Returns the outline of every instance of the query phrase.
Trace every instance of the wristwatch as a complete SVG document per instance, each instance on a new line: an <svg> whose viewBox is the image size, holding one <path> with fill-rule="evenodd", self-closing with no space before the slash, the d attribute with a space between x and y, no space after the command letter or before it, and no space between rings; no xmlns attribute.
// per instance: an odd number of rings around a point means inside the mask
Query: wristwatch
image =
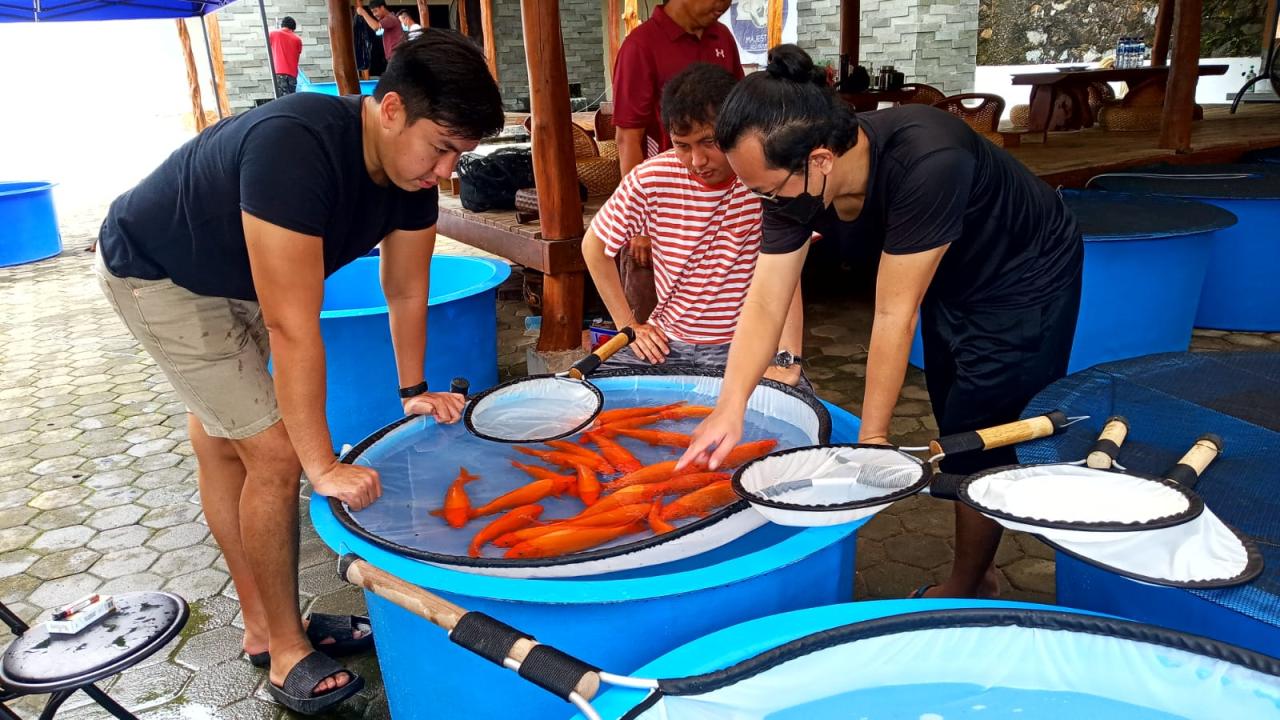
<svg viewBox="0 0 1280 720"><path fill-rule="evenodd" d="M402 399L406 399L418 396L428 391L428 384L424 381L416 385L399 389L399 397Z"/></svg>
<svg viewBox="0 0 1280 720"><path fill-rule="evenodd" d="M793 354L789 351L785 350L781 350L775 356L771 365L785 369L794 366L798 366L803 364L803 358Z"/></svg>

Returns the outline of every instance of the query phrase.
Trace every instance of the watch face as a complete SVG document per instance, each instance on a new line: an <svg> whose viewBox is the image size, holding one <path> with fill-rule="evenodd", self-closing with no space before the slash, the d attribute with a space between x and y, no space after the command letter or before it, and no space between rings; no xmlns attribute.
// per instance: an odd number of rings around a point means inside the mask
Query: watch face
<svg viewBox="0 0 1280 720"><path fill-rule="evenodd" d="M790 368L794 363L794 355L788 351L781 351L775 356L774 365L783 368Z"/></svg>

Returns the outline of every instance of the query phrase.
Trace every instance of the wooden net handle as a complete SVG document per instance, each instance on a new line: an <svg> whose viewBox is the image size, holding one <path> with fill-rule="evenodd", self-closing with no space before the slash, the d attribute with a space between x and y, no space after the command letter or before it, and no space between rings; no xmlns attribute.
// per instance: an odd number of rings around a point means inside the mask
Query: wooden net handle
<svg viewBox="0 0 1280 720"><path fill-rule="evenodd" d="M1095 445L1086 458L1086 465L1091 468L1100 469L1110 469L1118 455L1120 447L1126 439L1129 428L1127 420L1121 416L1112 416L1104 426Z"/></svg>
<svg viewBox="0 0 1280 720"><path fill-rule="evenodd" d="M998 448L1026 441L1051 436L1070 422L1064 413L1056 410L1046 414L985 429L951 435L930 442L930 450L933 455L952 455L965 452Z"/></svg>

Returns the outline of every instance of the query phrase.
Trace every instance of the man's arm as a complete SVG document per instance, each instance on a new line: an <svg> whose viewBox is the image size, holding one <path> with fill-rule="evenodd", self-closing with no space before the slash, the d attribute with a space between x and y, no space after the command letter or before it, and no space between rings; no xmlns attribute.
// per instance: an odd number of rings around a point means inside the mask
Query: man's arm
<svg viewBox="0 0 1280 720"><path fill-rule="evenodd" d="M799 357L803 357L804 315L801 284L797 284L787 314L779 341L778 346L779 351L785 350ZM789 368L769 367L765 373L765 377L794 386L799 382L801 374L801 366L796 365Z"/></svg>
<svg viewBox="0 0 1280 720"><path fill-rule="evenodd" d="M632 346L633 350L650 363L660 363L670 352L665 335L660 328L646 324L638 324L623 290L616 260L607 254L605 244L592 229L587 229L582 242L582 253L593 281L610 314L616 328L632 327L636 334L636 339Z"/></svg>
<svg viewBox="0 0 1280 720"><path fill-rule="evenodd" d="M369 11L365 9L361 0L355 0L355 6L357 14L361 16L369 27L375 31L381 31L381 24L371 15Z"/></svg>
<svg viewBox="0 0 1280 720"><path fill-rule="evenodd" d="M381 244L381 284L388 304L389 322L400 387L406 389L424 382L428 310L430 287L430 260L433 253L437 234L434 227L412 231L392 231ZM463 403L462 396L437 391L420 394L403 402L406 412L433 415L438 422L452 423L459 419Z"/></svg>
<svg viewBox="0 0 1280 720"><path fill-rule="evenodd" d="M621 174L625 177L633 169L644 161L645 128L632 128L616 127L616 138Z"/></svg>

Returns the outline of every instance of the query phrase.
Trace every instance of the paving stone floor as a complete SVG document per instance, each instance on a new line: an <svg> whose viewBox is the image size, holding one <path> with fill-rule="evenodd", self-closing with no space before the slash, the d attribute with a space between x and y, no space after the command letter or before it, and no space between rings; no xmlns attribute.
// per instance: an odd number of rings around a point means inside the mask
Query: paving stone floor
<svg viewBox="0 0 1280 720"><path fill-rule="evenodd" d="M239 609L222 558L202 519L194 477L195 463L186 435L184 411L160 371L129 337L98 292L85 248L96 230L100 210L64 219L64 255L44 262L0 270L0 494L0 599L27 621L36 621L50 608L93 591L110 592L164 588L190 600L193 616L181 635L147 662L102 685L143 718L277 718L285 715L264 692L265 675L241 658ZM859 533L856 593L860 599L902 597L921 584L942 579L949 567L952 551L952 514L947 503L921 498L899 504L870 521ZM859 413L870 318L867 303L837 296L809 301L806 355L811 359L809 375L825 398ZM997 557L1004 597L1049 602L1054 598L1052 553L1033 538L1009 535ZM349 612L362 608L362 597L336 579L333 555L316 536L303 516L301 587L306 609ZM499 310L503 375L523 372L524 352L535 340L525 332L518 274L502 289ZM936 432L920 372L910 371L892 430L902 444L921 444ZM350 664L367 679L366 689L333 718L386 718L388 713L375 658L365 657ZM1198 332L1193 345L1200 350L1256 348L1280 349L1280 335ZM107 716L80 696L59 717L76 720ZM39 705L34 697L14 703L24 717L36 718ZM476 253L444 239L440 251Z"/></svg>

